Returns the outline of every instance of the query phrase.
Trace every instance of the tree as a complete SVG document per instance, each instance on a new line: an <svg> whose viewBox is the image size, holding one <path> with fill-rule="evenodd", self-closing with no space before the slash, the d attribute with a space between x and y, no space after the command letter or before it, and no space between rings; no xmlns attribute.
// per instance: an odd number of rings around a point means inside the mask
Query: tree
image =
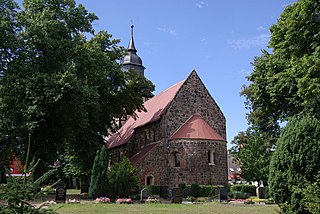
<svg viewBox="0 0 320 214"><path fill-rule="evenodd" d="M269 182L270 192L276 203L281 205L279 206L287 212L291 211L293 213L308 213L301 202L303 196L299 189L300 188L304 188L305 183L309 182L313 183L315 178L314 176L319 172L320 168L320 139L320 120L315 118L314 116L310 116L298 117L298 116L291 119L283 130L277 144L276 149L271 159L270 167ZM287 206L282 206L283 203Z"/></svg>
<svg viewBox="0 0 320 214"><path fill-rule="evenodd" d="M13 141L18 144L16 154L22 156L27 143L27 136L31 134L32 138L30 155L42 159L37 170L53 164L67 151L77 160L81 171L89 176L96 150L105 144L103 137L108 134L107 130L114 127L114 118L119 118L126 114L131 116L136 109L144 111L142 96L146 91L151 92L154 87L150 81L131 72L122 72L117 61L124 55L124 48L117 45L119 40L111 40L111 35L104 31L94 34L92 22L98 19L96 15L87 11L81 4L77 5L74 0L25 0L21 11L17 12L13 7L3 11L6 17L10 17L11 22L21 26L17 29L16 25L8 25L13 39L17 41L18 47L13 46L10 50L15 50L10 58L5 56L3 62L8 63L2 69L0 80L0 131L1 141L6 142L3 149L9 157L13 152L9 145ZM84 34L92 34L88 41Z"/></svg>
<svg viewBox="0 0 320 214"><path fill-rule="evenodd" d="M256 129L248 128L246 132L241 132L235 137L231 143L233 144L232 148L229 151L235 158L239 163L241 168L241 175L246 181L251 182L263 182L264 186L267 186L268 177L270 160L272 153L273 144L274 139L266 133L263 133Z"/></svg>
<svg viewBox="0 0 320 214"><path fill-rule="evenodd" d="M115 196L124 197L128 197L131 192L132 188L138 186L138 178L136 175L136 168L132 166L132 165L129 159L125 157L121 162L115 164L111 170L109 177L111 187Z"/></svg>
<svg viewBox="0 0 320 214"><path fill-rule="evenodd" d="M7 202L7 204L0 204L0 213L35 213L39 214L44 213L50 213L54 214L57 213L50 208L48 210L41 207L46 203L44 203L38 207L36 207L29 202L36 199L37 199L46 194L46 189L41 189L41 183L45 181L53 174L53 170L48 171L39 178L35 180L34 177L34 172L39 162L39 160L35 162L34 160L29 164L30 139L28 145L26 159L24 167L19 169L22 175L23 176L14 177L9 174L8 180L7 184L0 184L0 199L5 199ZM60 180L48 187L50 189L57 184Z"/></svg>
<svg viewBox="0 0 320 214"><path fill-rule="evenodd" d="M104 146L103 145L100 151L98 150L95 158L94 163L91 174L90 184L89 191L89 197L91 198L95 198L101 196L106 196L110 188L109 187L108 175L109 157L108 149Z"/></svg>
<svg viewBox="0 0 320 214"><path fill-rule="evenodd" d="M294 115L308 113L320 118L320 101L319 97L320 91L320 4L319 0L299 0L286 8L279 19L277 23L270 28L271 34L269 45L273 53L263 50L261 56L255 58L253 64L255 70L246 78L252 83L248 86L245 86L241 93L245 96L247 100L246 105L250 112L248 116L249 122L259 127L260 131L273 133L275 136L279 136L280 132L279 123L287 120Z"/></svg>

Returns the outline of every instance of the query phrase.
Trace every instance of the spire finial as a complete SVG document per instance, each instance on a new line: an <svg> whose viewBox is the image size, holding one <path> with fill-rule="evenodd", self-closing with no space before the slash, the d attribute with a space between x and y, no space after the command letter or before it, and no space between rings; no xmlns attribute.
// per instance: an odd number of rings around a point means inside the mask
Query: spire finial
<svg viewBox="0 0 320 214"><path fill-rule="evenodd" d="M132 50L132 51L136 52L135 45L134 47L133 34L133 30L134 26L133 23L133 19L131 19L131 36L128 48L128 50Z"/></svg>

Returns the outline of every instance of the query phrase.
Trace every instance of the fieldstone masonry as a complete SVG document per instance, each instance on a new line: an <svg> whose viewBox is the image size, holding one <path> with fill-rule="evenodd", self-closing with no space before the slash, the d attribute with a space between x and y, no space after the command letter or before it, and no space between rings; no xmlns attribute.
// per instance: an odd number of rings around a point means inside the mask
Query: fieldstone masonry
<svg viewBox="0 0 320 214"><path fill-rule="evenodd" d="M156 144L148 153L135 164L138 169L141 184L145 184L146 180L146 176L152 176L154 185L162 185L172 187L176 187L180 183L191 184L195 183L200 184L204 184L223 185L227 184L227 157L226 134L226 121L222 112L205 87L194 70L185 81L169 105L166 111L159 120L136 129L130 140L126 144L111 149L112 162L118 162L125 156L130 158L140 151L148 144ZM189 118L196 114L200 115L225 141L219 141L200 139L179 139L171 140L170 138ZM214 164L208 164L208 150L214 151ZM174 153L179 153L179 165L175 166Z"/></svg>

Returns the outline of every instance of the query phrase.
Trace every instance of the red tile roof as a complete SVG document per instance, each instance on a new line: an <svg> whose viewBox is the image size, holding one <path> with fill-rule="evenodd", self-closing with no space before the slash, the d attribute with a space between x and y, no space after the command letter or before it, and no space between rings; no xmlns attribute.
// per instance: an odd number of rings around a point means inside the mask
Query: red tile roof
<svg viewBox="0 0 320 214"><path fill-rule="evenodd" d="M153 144L149 144L143 147L143 149L141 150L136 154L130 158L131 163L134 165L140 160L153 148L157 145L159 144L157 143L151 143Z"/></svg>
<svg viewBox="0 0 320 214"><path fill-rule="evenodd" d="M212 140L225 141L205 120L199 115L194 115L189 119L174 133L170 139L195 139Z"/></svg>
<svg viewBox="0 0 320 214"><path fill-rule="evenodd" d="M182 85L186 81L183 80L168 88L144 103L144 107L146 108L147 112L140 112L136 111L136 116L137 114L136 120L131 116L125 123L117 132L110 136L106 139L109 144L109 148L113 148L127 143L134 133L135 128L137 128L156 121L159 120L171 102Z"/></svg>

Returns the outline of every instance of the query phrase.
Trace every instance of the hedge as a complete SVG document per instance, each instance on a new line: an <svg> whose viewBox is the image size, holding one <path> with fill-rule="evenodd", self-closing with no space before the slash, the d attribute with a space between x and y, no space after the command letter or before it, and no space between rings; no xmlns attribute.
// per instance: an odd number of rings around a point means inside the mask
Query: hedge
<svg viewBox="0 0 320 214"><path fill-rule="evenodd" d="M235 192L248 193L252 196L256 196L256 187L255 185L239 184L235 184L237 185L232 185L230 188L230 192Z"/></svg>

